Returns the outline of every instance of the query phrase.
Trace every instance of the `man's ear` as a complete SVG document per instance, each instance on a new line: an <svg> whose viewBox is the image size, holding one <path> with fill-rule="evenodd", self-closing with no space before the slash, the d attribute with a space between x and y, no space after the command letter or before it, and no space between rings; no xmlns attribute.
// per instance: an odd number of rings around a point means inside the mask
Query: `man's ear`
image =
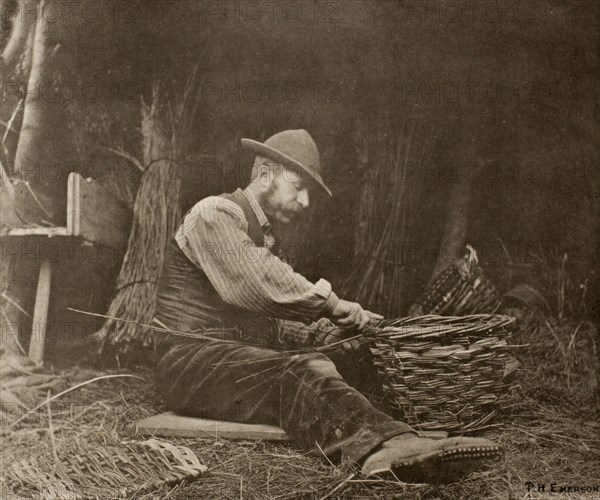
<svg viewBox="0 0 600 500"><path fill-rule="evenodd" d="M267 187L273 183L275 172L277 165L271 162L266 162L258 166L258 173L257 180L262 186Z"/></svg>
<svg viewBox="0 0 600 500"><path fill-rule="evenodd" d="M268 183L269 175L269 166L264 163L258 166L257 179L256 179L261 185L265 185Z"/></svg>

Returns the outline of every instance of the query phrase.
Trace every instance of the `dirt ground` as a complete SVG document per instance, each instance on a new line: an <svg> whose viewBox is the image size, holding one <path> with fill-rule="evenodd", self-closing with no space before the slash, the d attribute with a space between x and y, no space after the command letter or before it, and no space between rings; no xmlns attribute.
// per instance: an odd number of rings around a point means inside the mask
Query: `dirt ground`
<svg viewBox="0 0 600 500"><path fill-rule="evenodd" d="M156 498L183 499L206 498L365 498L388 499L394 498L441 499L520 499L527 498L600 499L600 398L598 393L599 359L599 338L597 325L589 322L568 320L558 321L531 315L522 321L514 337L519 364L511 391L505 395L494 426L481 435L500 442L506 450L505 458L488 471L476 473L456 483L440 486L360 479L329 463L322 457L307 456L290 445L255 441L229 441L213 436L202 439L172 439L175 444L189 447L210 471L193 483L136 496L145 499ZM127 428L134 420L163 411L162 403L152 384L152 373L148 370L140 370L136 373L145 379L121 378L98 381L71 392L32 414L17 425L10 425L17 417L4 415L0 453L2 468L2 498L39 498L31 485L21 484L5 476L6 465L28 456L78 453L95 444L115 444L131 438ZM101 371L84 367L71 367L56 371L67 387L113 371Z"/></svg>

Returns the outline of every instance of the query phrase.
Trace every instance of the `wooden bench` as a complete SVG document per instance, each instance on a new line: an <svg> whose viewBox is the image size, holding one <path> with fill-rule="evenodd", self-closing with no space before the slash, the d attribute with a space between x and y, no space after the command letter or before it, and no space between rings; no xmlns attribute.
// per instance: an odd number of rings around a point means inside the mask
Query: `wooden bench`
<svg viewBox="0 0 600 500"><path fill-rule="evenodd" d="M13 242L17 244L28 241L45 242L58 242L102 245L110 247L124 247L128 239L131 220L131 209L123 202L96 182L84 179L79 173L70 173L68 178L66 226L60 227L22 227L12 228L0 236L0 240L5 243ZM47 257L41 256L32 326L39 329L38 341L30 341L28 356L37 363L42 363L47 322L53 263Z"/></svg>

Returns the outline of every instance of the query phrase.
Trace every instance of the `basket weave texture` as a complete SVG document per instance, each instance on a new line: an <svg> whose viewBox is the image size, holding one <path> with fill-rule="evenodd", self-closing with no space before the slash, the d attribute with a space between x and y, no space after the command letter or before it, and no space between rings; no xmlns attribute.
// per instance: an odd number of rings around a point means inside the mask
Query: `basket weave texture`
<svg viewBox="0 0 600 500"><path fill-rule="evenodd" d="M436 314L448 316L454 316L474 314L488 314L496 312L501 303L501 297L494 285L484 274L478 262L477 253L473 247L467 244L463 256L449 266L435 278L433 282L428 285L417 300L411 307L410 314L415 316Z"/></svg>
<svg viewBox="0 0 600 500"><path fill-rule="evenodd" d="M433 316L410 317L394 320L385 320L370 328L367 334L376 338L371 347L371 352L391 408L401 410L407 423L420 430L472 431L486 425L494 416L499 395L507 389L503 381L504 368L507 358L508 343L515 320L510 316L481 314L461 317Z"/></svg>
<svg viewBox="0 0 600 500"><path fill-rule="evenodd" d="M120 446L97 446L75 455L61 456L59 462L51 456L43 456L16 461L7 467L5 474L21 494L30 494L35 498L50 500L116 499L127 498L150 492L167 485L172 486L185 480L192 481L207 471L190 449L154 439Z"/></svg>

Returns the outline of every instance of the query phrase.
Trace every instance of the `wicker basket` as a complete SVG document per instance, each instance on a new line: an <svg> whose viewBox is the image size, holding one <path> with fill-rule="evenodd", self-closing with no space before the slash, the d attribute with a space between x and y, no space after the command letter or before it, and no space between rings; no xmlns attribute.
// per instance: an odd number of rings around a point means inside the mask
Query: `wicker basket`
<svg viewBox="0 0 600 500"><path fill-rule="evenodd" d="M402 411L406 422L418 429L457 431L475 430L488 423L493 416L498 396L507 389L502 379L507 356L507 343L516 319L500 315L474 315L462 317L427 316L382 321L367 333L377 338L370 348L390 407Z"/></svg>
<svg viewBox="0 0 600 500"><path fill-rule="evenodd" d="M453 316L472 314L494 313L499 308L501 301L500 295L490 280L485 277L481 268L478 263L477 254L473 247L467 245L463 256L438 275L432 283L428 285L416 302L411 306L409 314L416 316L430 314L436 314Z"/></svg>

